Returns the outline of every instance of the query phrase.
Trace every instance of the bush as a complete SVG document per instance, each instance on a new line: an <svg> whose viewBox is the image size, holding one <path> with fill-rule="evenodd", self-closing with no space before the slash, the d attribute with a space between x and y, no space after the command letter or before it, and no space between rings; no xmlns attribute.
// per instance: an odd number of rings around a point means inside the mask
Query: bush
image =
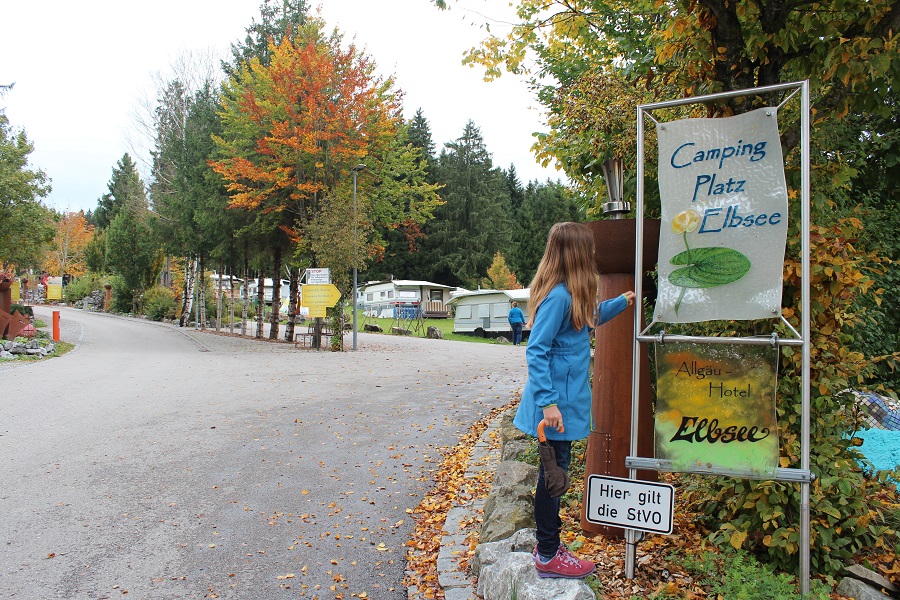
<svg viewBox="0 0 900 600"><path fill-rule="evenodd" d="M110 311L120 313L131 313L133 309L133 292L130 290L122 277L118 275L110 276L111 294L112 292Z"/></svg>
<svg viewBox="0 0 900 600"><path fill-rule="evenodd" d="M833 576L840 572L844 564L866 549L884 548L893 532L888 526L878 524L880 502L872 498L881 485L865 478L858 463L862 457L845 434L855 428L850 418L853 396L845 392L852 384L862 386L875 374L875 365L861 353L852 351L849 344L862 317L851 309L861 293L880 297L882 291L872 289L872 274L879 269L880 258L853 248L862 224L851 218L831 227L816 226L811 229L811 317L814 324L811 339L811 470L817 477L810 487L811 568L814 573ZM784 572L796 568L800 546L800 486L785 482L720 478L710 479L711 492L695 498L705 518L700 522L711 530L709 539L722 548L745 549ZM778 384L778 413L782 468L800 465L801 351L783 347ZM789 252L785 262L785 307L782 312L798 331L801 327L797 317L800 291L799 237L789 238ZM744 322L741 334L756 333L753 322ZM783 338L791 335L779 325Z"/></svg>
<svg viewBox="0 0 900 600"><path fill-rule="evenodd" d="M142 311L148 318L154 321L160 321L163 319L174 319L176 312L176 296L174 292L168 288L161 286L155 286L143 293Z"/></svg>
<svg viewBox="0 0 900 600"><path fill-rule="evenodd" d="M66 302L73 303L82 300L95 290L102 290L104 284L102 276L94 274L90 274L79 278L73 279L64 289L64 298Z"/></svg>
<svg viewBox="0 0 900 600"><path fill-rule="evenodd" d="M33 310L31 306L26 306L18 304L12 304L10 308L10 314L17 312L21 314L26 316L33 317Z"/></svg>

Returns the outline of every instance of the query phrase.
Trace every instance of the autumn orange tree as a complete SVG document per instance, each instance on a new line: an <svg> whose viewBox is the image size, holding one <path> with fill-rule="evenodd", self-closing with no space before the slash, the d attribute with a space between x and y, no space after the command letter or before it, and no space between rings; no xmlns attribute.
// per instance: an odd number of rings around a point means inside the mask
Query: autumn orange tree
<svg viewBox="0 0 900 600"><path fill-rule="evenodd" d="M522 287L517 280L516 275L510 269L507 264L504 256L498 251L494 256L493 261L487 272L488 277L485 281L485 285L498 290L504 290L519 289Z"/></svg>
<svg viewBox="0 0 900 600"><path fill-rule="evenodd" d="M288 235L294 246L294 252L312 266L325 266L311 241L323 237L315 229L320 226L331 233L331 250L344 246L351 259L338 262L359 264L366 257L347 236L352 236L354 221L351 169L362 162L368 167L360 176L357 206L357 231L369 232L377 222L428 218L438 199L413 171L407 186L425 194L420 200L397 210L397 203L383 208L370 200L378 195L370 190L392 175L390 157L397 155L395 141L401 123L399 96L392 80L376 76L374 62L352 45L344 46L340 33L324 34L324 22L309 18L294 37L286 36L279 42L271 41L268 65L254 58L226 86L222 109L223 135L216 137L220 158L210 164L226 181L231 207L249 211Z"/></svg>
<svg viewBox="0 0 900 600"><path fill-rule="evenodd" d="M85 249L93 237L93 226L88 223L84 216L83 212L68 212L58 216L54 235L49 252L43 266L48 272L61 275L66 272L76 277L84 275L88 269L85 258Z"/></svg>

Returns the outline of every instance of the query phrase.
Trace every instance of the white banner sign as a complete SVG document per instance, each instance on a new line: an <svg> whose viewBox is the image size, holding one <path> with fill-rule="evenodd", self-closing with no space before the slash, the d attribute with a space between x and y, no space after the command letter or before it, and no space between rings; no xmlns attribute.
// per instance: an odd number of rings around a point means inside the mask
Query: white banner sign
<svg viewBox="0 0 900 600"><path fill-rule="evenodd" d="M734 117L690 119L657 124L659 147L659 181L661 201L661 229L659 245L659 285L654 321L682 323L712 320L742 320L775 318L780 315L784 255L788 221L786 182L775 108L763 108Z"/></svg>

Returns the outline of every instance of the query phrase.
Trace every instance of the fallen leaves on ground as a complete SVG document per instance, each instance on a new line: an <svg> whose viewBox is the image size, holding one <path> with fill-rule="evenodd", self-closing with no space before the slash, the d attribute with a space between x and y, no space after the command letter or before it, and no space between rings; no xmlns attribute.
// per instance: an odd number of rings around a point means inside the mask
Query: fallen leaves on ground
<svg viewBox="0 0 900 600"><path fill-rule="evenodd" d="M435 485L413 512L416 522L411 539L407 543L407 573L404 583L410 590L410 598L418 597L439 600L444 598L444 592L438 582L437 559L447 514L453 507L469 505L474 500L486 498L490 490L493 474L490 470L478 473L476 477L465 477L473 448L492 421L518 402L517 398L507 405L493 410L483 419L473 424L456 446L445 450L433 478ZM482 519L474 518L460 524L460 529L471 542L466 556L460 557L461 570L465 570L477 544L477 529Z"/></svg>
<svg viewBox="0 0 900 600"><path fill-rule="evenodd" d="M640 598L666 594L687 600L715 600L693 576L671 558L715 549L706 539L706 534L697 526L695 514L676 504L674 518L674 532L671 536L648 535L637 546L635 577L629 580L625 576L625 540L598 535L586 535L581 528L581 503L584 481L574 477L569 496L578 500L563 505L561 516L563 522L562 541L583 558L594 560L597 565L593 587L598 590L598 598L609 600ZM445 450L437 471L433 475L434 487L414 511L416 523L412 537L407 543L407 575L404 582L410 589L410 597L440 600L446 597L438 582L437 559L447 515L451 509L488 497L494 473L487 468L473 477L466 475L473 447L492 421L518 403L517 398L505 406L494 410L485 418L474 424L456 446ZM478 543L478 530L482 521L480 513L458 524L460 530L466 537L468 549L459 559L459 571L467 572ZM900 559L892 553L872 553L862 558L886 577L895 581L900 579ZM676 476L661 473L661 480L669 482ZM831 600L847 600L834 592ZM896 493L884 492L890 497L896 499ZM498 446L500 440L492 439L491 444Z"/></svg>

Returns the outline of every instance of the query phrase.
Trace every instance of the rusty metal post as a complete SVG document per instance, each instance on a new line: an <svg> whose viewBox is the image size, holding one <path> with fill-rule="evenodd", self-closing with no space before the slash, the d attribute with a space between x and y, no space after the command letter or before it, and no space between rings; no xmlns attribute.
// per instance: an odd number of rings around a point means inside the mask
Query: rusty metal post
<svg viewBox="0 0 900 600"><path fill-rule="evenodd" d="M110 310L111 302L111 284L105 284L104 286L105 292L104 311L108 312Z"/></svg>
<svg viewBox="0 0 900 600"><path fill-rule="evenodd" d="M12 290L11 292L12 281L0 281L0 310L9 313L12 305Z"/></svg>
<svg viewBox="0 0 900 600"><path fill-rule="evenodd" d="M632 350L635 337L633 311L642 309L638 299L635 305L597 330L593 372L592 407L594 428L589 436L586 456L585 481L592 474L628 478L628 470L625 466L625 458L630 454L632 378ZM604 300L634 289L635 223L634 219L616 219L586 224L594 231L597 263L600 274L600 296ZM653 456L654 431L648 357L645 353L642 358L639 398L640 408L639 423L640 439L639 452L641 456ZM645 220L644 225L644 270L651 270L656 260L659 230L659 221ZM624 536L624 529L592 524L584 516L585 501L582 508L581 527L585 532L620 538ZM658 476L652 471L638 471L638 479L655 482Z"/></svg>

